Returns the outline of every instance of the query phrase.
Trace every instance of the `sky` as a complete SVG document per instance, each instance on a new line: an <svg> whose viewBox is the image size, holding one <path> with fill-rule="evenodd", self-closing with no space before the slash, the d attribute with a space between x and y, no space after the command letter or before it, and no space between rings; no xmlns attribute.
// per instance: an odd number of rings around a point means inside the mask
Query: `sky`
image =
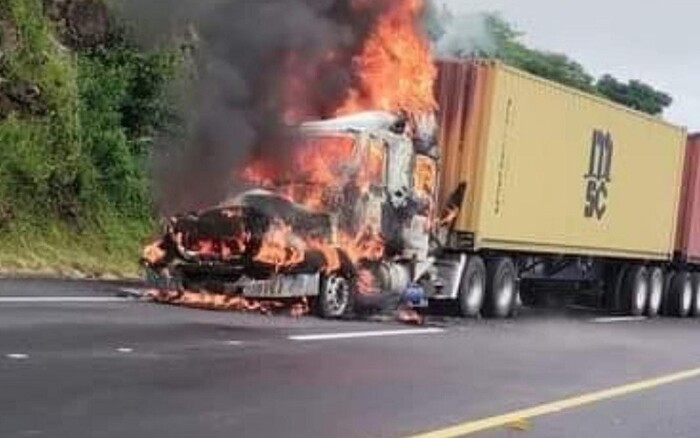
<svg viewBox="0 0 700 438"><path fill-rule="evenodd" d="M700 131L700 39L697 35L698 18L700 14L700 3L695 0L587 0L583 1L567 0L437 0L456 12L498 11L525 34L524 41L529 45L542 49L563 52L581 63L596 76L609 72L620 79L639 79L672 95L675 103L665 113L664 118L676 124L688 127L689 131Z"/></svg>

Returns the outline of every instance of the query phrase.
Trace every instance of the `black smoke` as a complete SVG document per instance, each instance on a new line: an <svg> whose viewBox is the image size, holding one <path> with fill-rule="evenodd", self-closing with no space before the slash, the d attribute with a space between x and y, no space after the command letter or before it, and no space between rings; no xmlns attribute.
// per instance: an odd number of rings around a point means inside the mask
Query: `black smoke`
<svg viewBox="0 0 700 438"><path fill-rule="evenodd" d="M154 155L153 170L157 201L162 214L200 209L222 201L235 189L234 176L255 155L273 156L282 161L286 161L285 118L293 107L295 119L328 116L343 100L356 79L353 74L352 62L377 17L396 0L120 0L121 9L135 24L137 34L152 41L188 34L187 47L191 47L191 75L183 83L183 108L180 126L160 141Z"/></svg>

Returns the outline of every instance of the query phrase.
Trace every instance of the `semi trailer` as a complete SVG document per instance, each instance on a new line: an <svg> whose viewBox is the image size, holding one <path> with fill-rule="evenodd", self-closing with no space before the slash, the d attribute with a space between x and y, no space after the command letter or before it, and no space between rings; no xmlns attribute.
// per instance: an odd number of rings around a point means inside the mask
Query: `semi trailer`
<svg viewBox="0 0 700 438"><path fill-rule="evenodd" d="M371 306L389 296L418 305L440 301L451 302L462 316L510 317L522 301L544 289L585 293L597 306L634 315L700 315L700 279L694 264L700 257L696 198L700 189L700 140L696 135L688 140L684 129L591 95L528 74L494 61L440 60L435 90L439 110L434 114L400 114L374 112L305 123L299 127L300 145L290 174L270 179L212 208L170 218L160 239L144 251L143 261L156 287L187 288L202 282L215 283L228 293L254 298L312 298L321 316L337 318L359 306Z"/></svg>

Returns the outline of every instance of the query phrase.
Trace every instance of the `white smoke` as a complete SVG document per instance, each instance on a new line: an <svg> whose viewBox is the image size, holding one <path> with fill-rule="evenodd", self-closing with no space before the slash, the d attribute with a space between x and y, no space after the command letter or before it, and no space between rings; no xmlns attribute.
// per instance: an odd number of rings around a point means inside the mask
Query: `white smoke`
<svg viewBox="0 0 700 438"><path fill-rule="evenodd" d="M444 9L440 15L440 22L442 33L434 44L435 53L440 57L457 57L462 58L478 56L491 56L498 49L495 37L489 30L487 13L465 13L456 15Z"/></svg>

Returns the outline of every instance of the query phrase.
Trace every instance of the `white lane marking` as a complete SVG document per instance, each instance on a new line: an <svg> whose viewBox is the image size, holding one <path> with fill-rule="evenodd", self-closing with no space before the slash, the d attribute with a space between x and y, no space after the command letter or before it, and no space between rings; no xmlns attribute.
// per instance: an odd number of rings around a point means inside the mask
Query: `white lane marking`
<svg viewBox="0 0 700 438"><path fill-rule="evenodd" d="M411 335L419 335L443 333L445 330L438 328L428 328L424 329L412 329L398 330L376 331L347 332L341 333L331 333L304 335L294 335L288 336L288 339L294 341L319 341L328 340L351 339L357 338L380 337Z"/></svg>
<svg viewBox="0 0 700 438"><path fill-rule="evenodd" d="M29 358L29 355L21 353L11 353L13 354L8 354L7 353L6 358L16 360L25 360Z"/></svg>
<svg viewBox="0 0 700 438"><path fill-rule="evenodd" d="M120 347L122 348L117 348L116 351L120 353L132 353L133 351L133 349L132 348Z"/></svg>
<svg viewBox="0 0 700 438"><path fill-rule="evenodd" d="M238 340L231 340L224 342L227 344L225 345L235 346L239 346L243 344L243 342Z"/></svg>
<svg viewBox="0 0 700 438"><path fill-rule="evenodd" d="M592 322L597 323L611 323L626 322L630 322L643 321L647 319L647 317L641 316L624 316L620 317L602 317L593 319Z"/></svg>
<svg viewBox="0 0 700 438"><path fill-rule="evenodd" d="M5 296L0 298L0 304L11 303L9 304L22 303L125 303L130 301L129 299L116 297L69 297L65 296L47 297L21 297L17 296L13 297Z"/></svg>

